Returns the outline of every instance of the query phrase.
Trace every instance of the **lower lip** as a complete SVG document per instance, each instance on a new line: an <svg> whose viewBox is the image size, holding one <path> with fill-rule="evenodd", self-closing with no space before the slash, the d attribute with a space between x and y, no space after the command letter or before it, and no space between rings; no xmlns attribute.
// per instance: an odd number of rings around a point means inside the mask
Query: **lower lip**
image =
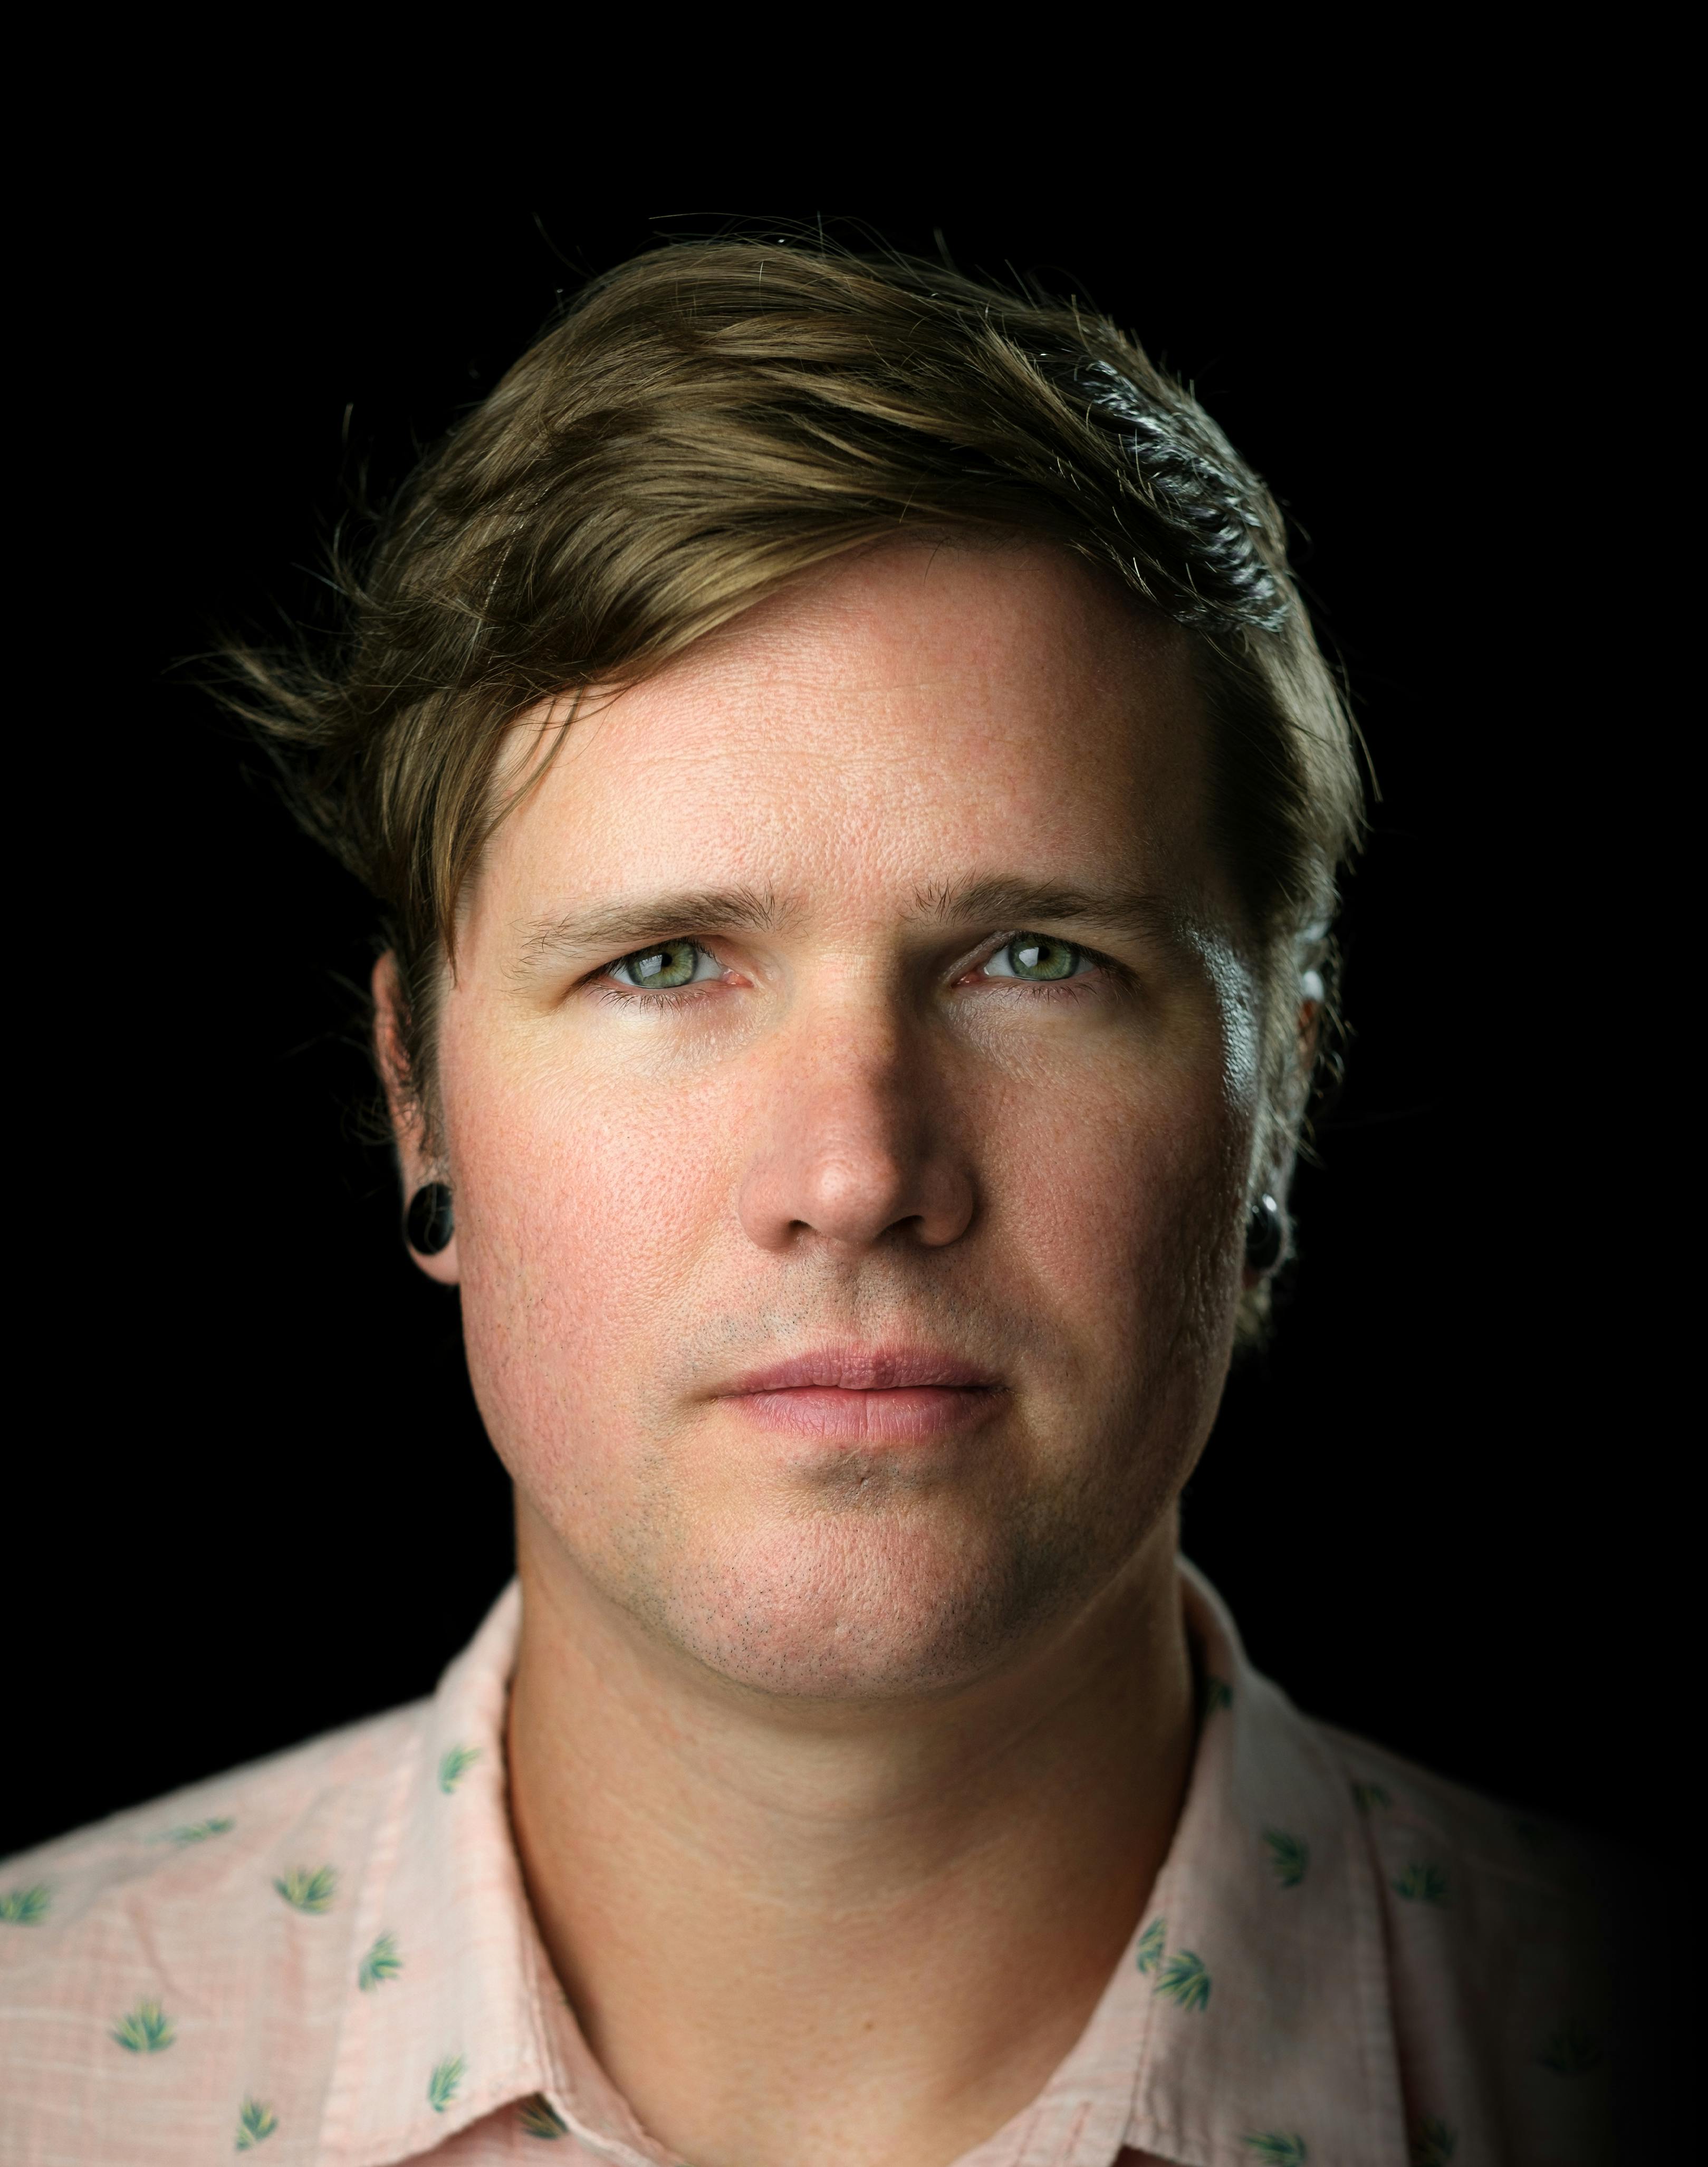
<svg viewBox="0 0 1708 2167"><path fill-rule="evenodd" d="M939 1438L973 1430L989 1418L1003 1395L995 1388L925 1386L872 1390L800 1386L733 1396L728 1401L762 1428L799 1436L854 1444L901 1444Z"/></svg>

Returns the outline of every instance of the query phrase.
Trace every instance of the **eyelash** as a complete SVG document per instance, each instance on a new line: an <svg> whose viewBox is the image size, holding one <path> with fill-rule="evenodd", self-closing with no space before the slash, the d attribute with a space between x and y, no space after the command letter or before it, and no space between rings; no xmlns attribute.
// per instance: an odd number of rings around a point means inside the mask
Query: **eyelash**
<svg viewBox="0 0 1708 2167"><path fill-rule="evenodd" d="M618 965L656 951L647 949L629 951L599 967L582 983L601 998L621 1003L674 1005L700 998L713 990L719 981L703 981L673 988L646 988L624 985L610 975ZM989 979L985 983L1036 997L1079 999L1088 993L1087 974L1077 974L1072 978L1053 981L1029 981L1014 978ZM1097 972L1125 983L1129 975L1124 965L1082 944L1072 943L1078 955ZM958 984L973 970L981 970L1019 935L1009 930L986 948L980 962L957 973L953 983ZM700 953L717 960L712 951L695 940Z"/></svg>

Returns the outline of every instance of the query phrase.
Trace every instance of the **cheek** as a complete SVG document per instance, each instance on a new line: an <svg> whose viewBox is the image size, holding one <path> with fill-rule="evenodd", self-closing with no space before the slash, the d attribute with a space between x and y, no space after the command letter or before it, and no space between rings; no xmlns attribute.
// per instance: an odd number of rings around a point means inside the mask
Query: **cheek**
<svg viewBox="0 0 1708 2167"><path fill-rule="evenodd" d="M731 1177L717 1149L728 1128L686 1097L655 1121L545 1063L490 1061L474 1052L444 1062L446 1131L457 1187L464 1329L473 1383L495 1444L516 1475L521 1460L557 1460L573 1438L581 1481L598 1480L601 1438L645 1432L656 1397L648 1388L668 1362L667 1335L680 1323L683 1300L724 1211Z"/></svg>
<svg viewBox="0 0 1708 2167"><path fill-rule="evenodd" d="M1117 1079L1104 1093L1082 1095L1061 1120L1045 1125L1013 1108L1012 1142L994 1168L990 1202L999 1244L1022 1258L1040 1293L1097 1368L1148 1369L1159 1350L1184 1333L1211 1355L1230 1331L1239 1290L1239 1205L1250 1132L1249 1113L1231 1101L1219 1071L1206 1068L1201 1073Z"/></svg>

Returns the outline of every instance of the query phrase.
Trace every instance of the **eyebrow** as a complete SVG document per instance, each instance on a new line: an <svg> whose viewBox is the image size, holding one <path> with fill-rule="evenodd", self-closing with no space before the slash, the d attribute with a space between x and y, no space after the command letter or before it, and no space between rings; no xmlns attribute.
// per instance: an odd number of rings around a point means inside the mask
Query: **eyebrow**
<svg viewBox="0 0 1708 2167"><path fill-rule="evenodd" d="M520 960L523 967L560 952L634 951L648 942L699 931L766 931L777 930L790 913L780 908L773 897L746 887L678 891L610 904L551 919L537 921L524 927Z"/></svg>
<svg viewBox="0 0 1708 2167"><path fill-rule="evenodd" d="M945 924L974 924L1032 930L1058 924L1090 924L1178 942L1189 937L1189 916L1178 903L1153 892L1137 890L1095 891L1001 877L993 877L925 891L917 898L918 915L932 917Z"/></svg>

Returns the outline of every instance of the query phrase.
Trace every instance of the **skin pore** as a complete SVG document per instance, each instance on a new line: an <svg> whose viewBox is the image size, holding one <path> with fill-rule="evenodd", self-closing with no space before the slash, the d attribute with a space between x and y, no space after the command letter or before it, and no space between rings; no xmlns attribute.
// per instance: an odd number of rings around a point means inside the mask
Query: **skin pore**
<svg viewBox="0 0 1708 2167"><path fill-rule="evenodd" d="M508 1722L512 1820L542 1937L592 2049L655 2140L695 2167L946 2167L1028 2103L1074 2043L1135 1926L1177 1819L1192 1749L1192 1682L1175 1570L1176 1499L1212 1424L1232 1343L1257 1082L1244 1054L1257 1002L1230 883L1208 840L1206 730L1184 638L1049 548L905 543L844 558L759 606L644 682L583 707L544 774L497 830L466 904L438 1039L441 1157L428 1163L400 1089L390 964L375 976L406 1179L452 1182L457 1237L422 1269L460 1284L470 1372L490 1434L515 1481L524 1624ZM519 771L550 718L534 717L512 742Z"/></svg>

